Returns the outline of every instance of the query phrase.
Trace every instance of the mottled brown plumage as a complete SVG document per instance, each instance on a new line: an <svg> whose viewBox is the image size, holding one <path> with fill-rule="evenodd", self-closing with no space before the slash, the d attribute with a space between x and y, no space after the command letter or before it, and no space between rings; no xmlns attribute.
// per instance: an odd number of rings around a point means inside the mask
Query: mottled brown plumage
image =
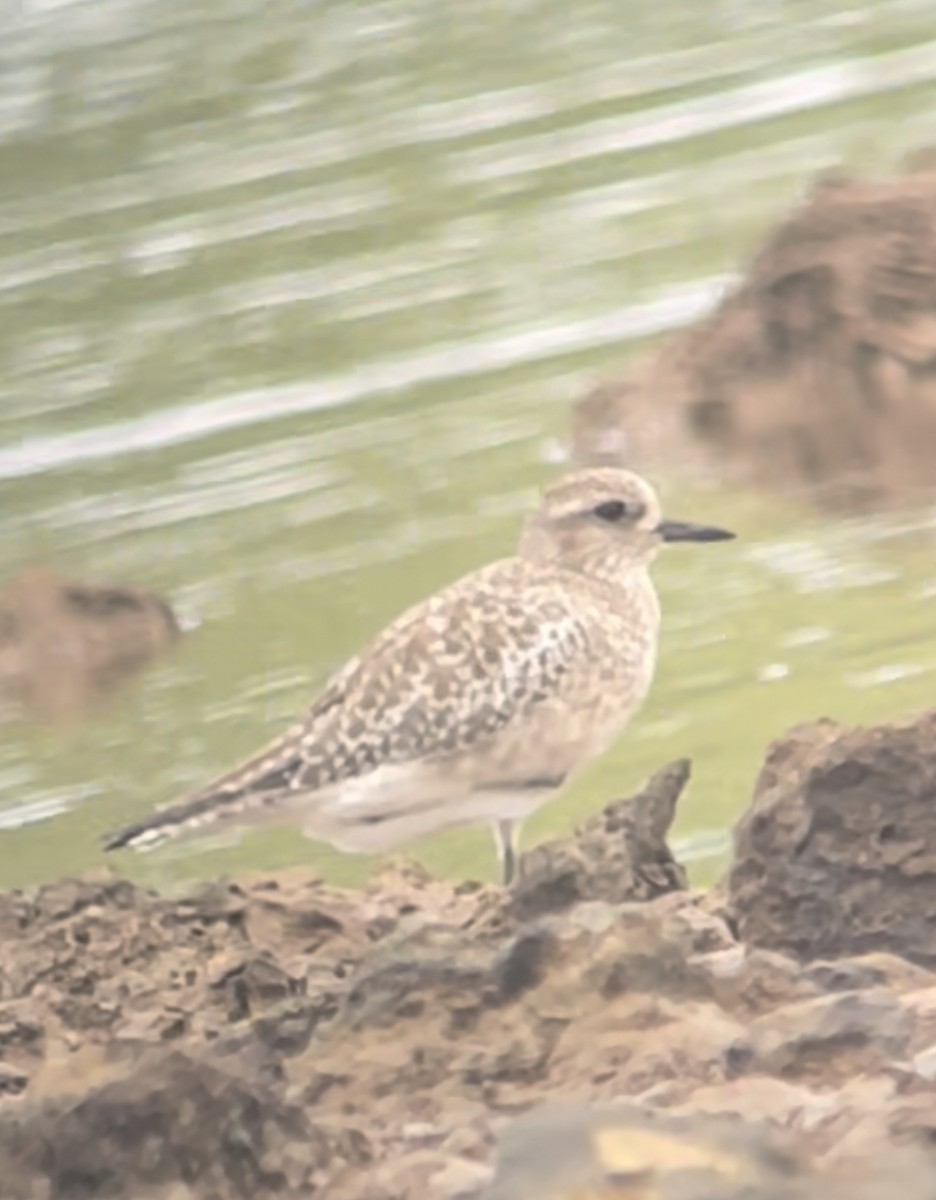
<svg viewBox="0 0 936 1200"><path fill-rule="evenodd" d="M485 821L494 828L507 879L514 873L514 826L564 785L570 775L606 750L647 693L654 669L659 610L647 567L664 540L716 540L731 536L722 531L661 521L654 491L640 478L617 468L577 472L549 488L524 531L517 556L493 563L467 576L403 614L334 677L298 723L258 755L198 793L113 836L106 847L143 846L220 821L242 824L279 819L299 824L308 835L352 852L378 852L448 826Z"/></svg>

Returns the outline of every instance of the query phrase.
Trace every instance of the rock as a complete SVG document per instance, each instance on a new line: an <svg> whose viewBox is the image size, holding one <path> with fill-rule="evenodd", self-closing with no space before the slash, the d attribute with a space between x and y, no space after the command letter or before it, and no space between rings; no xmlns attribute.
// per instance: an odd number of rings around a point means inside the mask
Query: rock
<svg viewBox="0 0 936 1200"><path fill-rule="evenodd" d="M668 341L622 380L600 383L577 403L572 425L572 454L578 462L624 462L652 475L661 465L670 475L674 461L760 486L799 491L822 507L848 508L912 502L933 494L932 460L936 446L936 172L917 163L894 180L864 181L841 173L820 178L805 199L768 234L738 283L709 315Z"/></svg>
<svg viewBox="0 0 936 1200"><path fill-rule="evenodd" d="M679 404L672 401L670 390L656 391L666 378L661 360L651 358L632 365L626 377L600 382L583 394L572 407L569 451L574 463L585 465L624 465L650 477L665 477L666 464L677 463L683 475L689 474L696 479L704 478L706 463L704 447L699 445Z"/></svg>
<svg viewBox="0 0 936 1200"><path fill-rule="evenodd" d="M508 1128L500 1146L495 1177L485 1200L535 1200L546 1195L563 1200L576 1200L580 1197L671 1196L770 1196L783 1194L783 1186L807 1171L794 1154L758 1131L740 1128L714 1118L653 1116L632 1108L552 1106L537 1111Z"/></svg>
<svg viewBox="0 0 936 1200"><path fill-rule="evenodd" d="M617 801L584 825L573 841L543 843L522 857L520 877L509 902L512 914L523 919L547 912L557 911L586 900L644 900L676 890L684 890L689 886L684 869L674 860L665 839L675 815L676 804L690 777L690 762L682 758L659 770L638 793L626 800Z"/></svg>
<svg viewBox="0 0 936 1200"><path fill-rule="evenodd" d="M341 891L297 871L208 885L168 899L101 873L25 893L0 894L0 1189L5 1200L201 1200L307 1200L480 1200L492 1179L495 1141L507 1122L545 1102L633 1100L629 1116L564 1117L537 1155L556 1187L544 1194L542 1176L493 1177L540 1198L738 1196L882 1197L870 1184L878 1162L886 1162L909 1200L924 1196L910 1167L905 1180L895 1144L929 1139L936 1084L936 974L890 951L849 947L847 957L833 957L824 930L812 926L792 940L817 951L804 957L738 940L737 931L774 903L755 889L811 863L809 853L791 851L783 808L756 835L764 866L748 865L744 892L727 886L717 904L689 889L664 840L689 764L676 762L630 800L616 802L572 837L531 851L519 889L446 883L398 863L390 864L362 891ZM916 809L896 811L900 835L884 837L880 872L853 833L887 806L871 792L853 801L822 781L822 756L797 795L813 796L818 831L805 845L823 849L814 870L840 870L840 898L873 886L881 913L895 913L886 888L903 886L902 865L928 861L925 844L892 861L893 846L928 837ZM923 807L928 779L925 730L915 730L883 755L882 778ZM837 926L840 939L863 931L853 902ZM851 1184L815 1163L858 1164ZM794 928L804 906L790 883L786 910ZM781 754L764 777L780 790L785 768ZM766 1126L782 1127L791 1143L777 1148ZM847 735L822 725L822 748ZM927 905L927 875L912 874ZM909 914L910 889L896 893Z"/></svg>
<svg viewBox="0 0 936 1200"><path fill-rule="evenodd" d="M728 876L728 914L743 942L786 952L806 961L883 951L926 967L936 966L936 824L936 710L910 721L870 728L847 728L826 720L796 728L770 747L750 808L737 828L734 860Z"/></svg>
<svg viewBox="0 0 936 1200"><path fill-rule="evenodd" d="M816 1077L826 1082L838 1082L863 1072L879 1070L907 1052L912 1030L910 1013L900 1000L885 989L872 989L862 993L839 993L788 1006L757 1018L749 1027L755 1065L766 1072L790 1078Z"/></svg>
<svg viewBox="0 0 936 1200"><path fill-rule="evenodd" d="M675 1110L686 1115L697 1114L730 1117L743 1112L746 1118L758 1125L792 1129L812 1128L838 1115L842 1107L839 1097L834 1092L824 1091L770 1076L754 1074L726 1080L694 1090L688 1100Z"/></svg>
<svg viewBox="0 0 936 1200"><path fill-rule="evenodd" d="M926 1046L936 1040L936 985L904 991L901 995L901 1001L912 1015L915 1031L913 1049L916 1050Z"/></svg>
<svg viewBox="0 0 936 1200"><path fill-rule="evenodd" d="M10 1064L0 1062L0 1096L13 1096L18 1095L25 1091L29 1078L26 1072Z"/></svg>
<svg viewBox="0 0 936 1200"><path fill-rule="evenodd" d="M209 987L216 992L229 1020L234 1021L263 1010L272 1004L289 998L303 991L303 981L293 977L267 954L228 956L228 961L209 978Z"/></svg>
<svg viewBox="0 0 936 1200"><path fill-rule="evenodd" d="M63 580L44 568L29 568L11 581L0 595L0 695L18 714L49 720L73 719L84 715L174 646L183 632L172 609L163 599L135 588Z"/></svg>
<svg viewBox="0 0 936 1200"><path fill-rule="evenodd" d="M936 1083L936 1045L930 1045L915 1055L912 1061L912 1067L915 1073L928 1083Z"/></svg>
<svg viewBox="0 0 936 1200"><path fill-rule="evenodd" d="M727 1010L749 1018L774 1009L780 1005L816 996L823 990L798 964L783 955L750 947L737 945L706 955L696 960L698 966L704 968L711 982L712 993Z"/></svg>
<svg viewBox="0 0 936 1200"><path fill-rule="evenodd" d="M732 1197L763 1200L888 1200L897 1193L909 1200L931 1200L935 1193L932 1158L919 1152L892 1150L880 1159L864 1160L860 1171L847 1159L820 1169L810 1163L785 1140L741 1122L702 1116L661 1116L622 1106L594 1108L567 1105L542 1108L515 1122L502 1137L494 1179L483 1200L592 1200L728 1200Z"/></svg>
<svg viewBox="0 0 936 1200"><path fill-rule="evenodd" d="M50 1200L78 1200L82 1197L137 1193L174 1182L198 1180L200 1194L259 1198L280 1196L291 1183L277 1158L283 1142L300 1140L313 1151L308 1155L309 1177L315 1166L329 1162L329 1141L310 1125L303 1112L233 1075L180 1053L172 1053L140 1064L122 1079L91 1088L79 1101L39 1112L30 1121L0 1124L0 1177L7 1179L26 1173L40 1174L47 1183Z"/></svg>
<svg viewBox="0 0 936 1200"><path fill-rule="evenodd" d="M903 991L930 986L936 982L936 978L929 972L892 954L877 952L850 959L841 959L827 962L821 961L809 965L803 973L804 977L813 982L825 991L845 991L882 986L896 987Z"/></svg>

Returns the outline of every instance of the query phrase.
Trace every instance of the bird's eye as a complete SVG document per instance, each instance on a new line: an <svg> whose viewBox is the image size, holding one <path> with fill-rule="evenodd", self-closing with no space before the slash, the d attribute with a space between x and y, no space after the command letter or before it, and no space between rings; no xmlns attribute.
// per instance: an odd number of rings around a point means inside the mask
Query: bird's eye
<svg viewBox="0 0 936 1200"><path fill-rule="evenodd" d="M593 514L601 520L609 522L618 522L628 515L628 506L623 500L608 500L597 505L593 510Z"/></svg>

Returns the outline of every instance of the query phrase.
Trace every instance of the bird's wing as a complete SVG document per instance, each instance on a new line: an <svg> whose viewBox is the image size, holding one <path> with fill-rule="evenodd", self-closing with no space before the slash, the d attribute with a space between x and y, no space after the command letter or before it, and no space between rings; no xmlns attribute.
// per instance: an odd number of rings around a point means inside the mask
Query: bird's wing
<svg viewBox="0 0 936 1200"><path fill-rule="evenodd" d="M535 567L516 559L500 562L469 576L400 616L360 655L334 676L300 721L255 757L194 795L115 835L106 848L153 843L175 834L367 774L384 766L441 759L485 742L547 698L588 648L587 632L568 594L555 588Z"/></svg>

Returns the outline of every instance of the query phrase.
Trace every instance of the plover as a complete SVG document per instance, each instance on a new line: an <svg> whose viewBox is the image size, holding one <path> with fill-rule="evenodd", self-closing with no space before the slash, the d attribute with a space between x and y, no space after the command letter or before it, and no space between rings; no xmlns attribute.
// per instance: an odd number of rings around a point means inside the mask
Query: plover
<svg viewBox="0 0 936 1200"><path fill-rule="evenodd" d="M608 749L645 697L654 673L660 610L648 568L663 543L720 541L734 536L718 528L662 519L656 495L648 482L625 470L605 467L578 471L549 486L523 530L517 554L474 571L401 615L332 678L298 723L258 754L198 792L111 836L104 848L144 847L221 822L239 825L280 821L298 825L306 835L348 852L379 853L448 827L486 822L494 833L506 885L514 878L519 823L557 793L574 774Z"/></svg>

